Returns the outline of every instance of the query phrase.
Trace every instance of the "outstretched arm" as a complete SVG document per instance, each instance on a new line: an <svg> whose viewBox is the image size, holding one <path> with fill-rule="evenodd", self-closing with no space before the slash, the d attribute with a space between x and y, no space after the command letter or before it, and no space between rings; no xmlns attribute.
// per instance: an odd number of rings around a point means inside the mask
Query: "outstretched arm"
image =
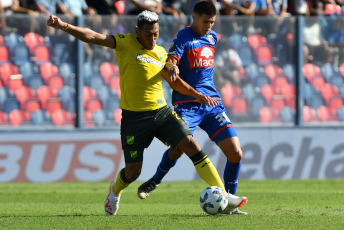
<svg viewBox="0 0 344 230"><path fill-rule="evenodd" d="M196 90L187 83L182 79L179 76L179 70L178 68L176 59L172 58L169 57L165 67L162 72L162 75L172 88L182 94L188 96L195 97L198 102L202 104L207 106L211 106L215 107L218 103L216 100L208 96L202 94Z"/></svg>
<svg viewBox="0 0 344 230"><path fill-rule="evenodd" d="M110 35L106 35L98 33L88 28L75 26L67 23L63 21L58 17L54 15L51 15L47 21L47 25L57 29L61 29L82 41L87 43L91 43L104 46L111 48L115 48L115 39Z"/></svg>

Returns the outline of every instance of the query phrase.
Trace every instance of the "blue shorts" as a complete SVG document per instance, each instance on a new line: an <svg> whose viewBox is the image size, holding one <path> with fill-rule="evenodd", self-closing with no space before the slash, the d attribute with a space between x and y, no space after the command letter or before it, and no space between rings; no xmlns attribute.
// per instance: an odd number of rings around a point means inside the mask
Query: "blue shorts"
<svg viewBox="0 0 344 230"><path fill-rule="evenodd" d="M198 126L204 130L208 135L210 139L217 143L222 140L232 137L237 136L235 129L232 123L228 117L225 108L220 100L219 103L215 108L211 106L205 106L201 104L196 102L188 103L183 103L177 104L174 108L178 115L184 119L192 132L194 132L195 128Z"/></svg>

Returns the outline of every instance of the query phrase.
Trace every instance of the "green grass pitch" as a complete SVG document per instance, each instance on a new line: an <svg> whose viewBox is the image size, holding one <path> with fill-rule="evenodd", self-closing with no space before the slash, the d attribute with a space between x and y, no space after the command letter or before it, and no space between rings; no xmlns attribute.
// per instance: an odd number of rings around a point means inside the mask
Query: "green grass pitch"
<svg viewBox="0 0 344 230"><path fill-rule="evenodd" d="M268 229L344 229L344 179L335 180L274 180L258 181L240 180L237 195L246 195L250 201L241 209L250 213L246 216L240 215L221 215L209 216L202 211L199 205L199 196L201 192L207 185L204 181L181 182L164 182L145 200L140 200L136 194L136 190L140 183L135 181L123 193L120 204L120 208L116 216L105 216L103 206L108 190L109 182L93 183L49 183L45 184L27 183L16 183L0 184L0 229L127 229L165 229Z"/></svg>

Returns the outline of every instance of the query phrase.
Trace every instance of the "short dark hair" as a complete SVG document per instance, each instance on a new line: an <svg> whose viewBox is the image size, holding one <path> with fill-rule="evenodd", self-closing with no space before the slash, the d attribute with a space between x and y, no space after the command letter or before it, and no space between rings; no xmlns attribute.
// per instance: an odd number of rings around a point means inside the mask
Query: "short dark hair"
<svg viewBox="0 0 344 230"><path fill-rule="evenodd" d="M159 23L160 25L159 15L151 11L145 10L144 10L136 17L137 21L137 26L138 28L142 28L145 24L154 25L155 23Z"/></svg>
<svg viewBox="0 0 344 230"><path fill-rule="evenodd" d="M194 13L201 15L205 14L209 16L212 16L216 15L216 8L214 4L212 2L208 0L209 1L201 1L196 4L195 3L194 9Z"/></svg>

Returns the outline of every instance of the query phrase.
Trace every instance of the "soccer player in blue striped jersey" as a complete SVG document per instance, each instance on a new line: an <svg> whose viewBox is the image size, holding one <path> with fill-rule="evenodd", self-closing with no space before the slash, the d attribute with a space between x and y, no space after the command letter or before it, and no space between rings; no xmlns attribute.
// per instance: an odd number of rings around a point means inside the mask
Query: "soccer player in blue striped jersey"
<svg viewBox="0 0 344 230"><path fill-rule="evenodd" d="M213 76L215 47L218 39L216 32L212 30L216 17L216 9L211 1L201 1L195 5L194 9L192 25L180 31L174 40L170 48L167 62L171 64L168 74L171 80L180 77L197 91L214 99L218 102L216 106L206 106L199 103L195 98L181 94L174 90L172 96L172 101L174 108L178 115L184 119L192 131L198 126L208 133L210 139L216 143L225 155L227 160L223 176L225 188L229 193L229 201L234 200L241 199L242 201L239 206L231 205L223 212L227 214L248 214L238 209L247 202L247 198L234 196L236 193L242 156L243 155L238 137L234 127L228 116L222 103L221 98L214 85ZM163 178L175 164L177 159L184 153L177 148L169 148L164 154L155 174L152 178L141 185L138 189L138 195L141 199L145 199L161 182Z"/></svg>

